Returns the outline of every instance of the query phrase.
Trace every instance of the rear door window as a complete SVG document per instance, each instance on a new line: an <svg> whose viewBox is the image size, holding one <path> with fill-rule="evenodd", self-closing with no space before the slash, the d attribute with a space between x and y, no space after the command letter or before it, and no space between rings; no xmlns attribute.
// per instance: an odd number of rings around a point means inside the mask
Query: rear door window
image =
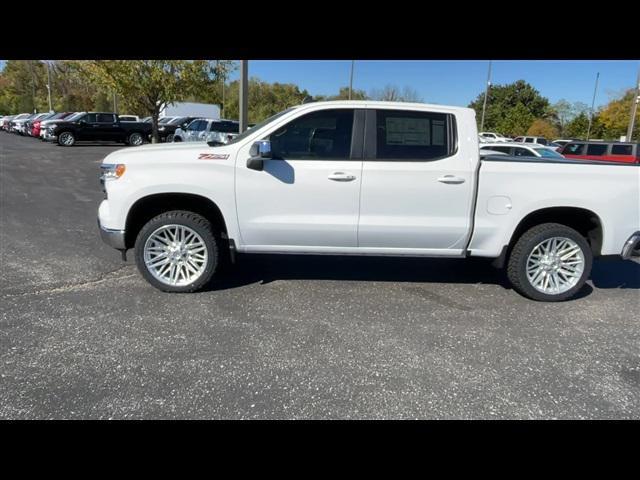
<svg viewBox="0 0 640 480"><path fill-rule="evenodd" d="M376 158L388 160L418 160L427 161L440 159L449 155L450 149L450 142L447 125L447 113L409 111L385 110L381 109L376 112L377 147Z"/></svg>
<svg viewBox="0 0 640 480"><path fill-rule="evenodd" d="M600 156L605 155L607 150L608 146L607 144L589 144L587 150L587 155L592 156Z"/></svg>

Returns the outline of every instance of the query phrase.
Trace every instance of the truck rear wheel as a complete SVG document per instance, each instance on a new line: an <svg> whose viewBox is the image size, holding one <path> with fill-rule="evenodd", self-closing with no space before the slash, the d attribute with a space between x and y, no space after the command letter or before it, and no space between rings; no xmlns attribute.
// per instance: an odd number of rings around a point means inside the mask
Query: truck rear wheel
<svg viewBox="0 0 640 480"><path fill-rule="evenodd" d="M590 274L593 258L592 250L585 238L577 231L567 226L555 223L546 223L533 227L525 232L516 242L510 255L507 267L507 275L515 290L527 297L539 301L564 301L574 296L584 285Z"/></svg>
<svg viewBox="0 0 640 480"><path fill-rule="evenodd" d="M135 245L135 257L138 268L145 279L155 287L166 292L192 292L201 288L210 281L217 269L219 261L218 244L211 222L200 215L186 211L169 211L155 217L145 224L138 234Z"/></svg>

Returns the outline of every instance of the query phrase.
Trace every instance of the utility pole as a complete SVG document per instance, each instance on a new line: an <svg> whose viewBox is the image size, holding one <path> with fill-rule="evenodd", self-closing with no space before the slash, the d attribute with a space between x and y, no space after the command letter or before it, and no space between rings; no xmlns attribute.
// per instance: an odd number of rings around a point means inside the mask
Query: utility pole
<svg viewBox="0 0 640 480"><path fill-rule="evenodd" d="M47 75L48 85L47 83L48 97L49 111L52 112L53 110L52 106L51 89L51 81L50 70L50 66L49 62L44 61L47 67Z"/></svg>
<svg viewBox="0 0 640 480"><path fill-rule="evenodd" d="M247 130L248 118L248 60L240 60L240 72L239 111L240 134L241 133Z"/></svg>
<svg viewBox="0 0 640 480"><path fill-rule="evenodd" d="M222 83L222 103L221 114L221 118L224 118L225 97L225 79L224 75L221 75Z"/></svg>
<svg viewBox="0 0 640 480"><path fill-rule="evenodd" d="M596 78L595 86L594 91L591 107L591 109L586 140L587 141L589 141L591 127L592 125L593 116L595 100L598 85L599 77L599 73L598 71Z"/></svg>
<svg viewBox="0 0 640 480"><path fill-rule="evenodd" d="M491 75L492 61L489 61L488 74L487 78L487 82L484 99L481 119L480 132L484 131L484 124L486 107L489 89L490 89L491 81Z"/></svg>
<svg viewBox="0 0 640 480"><path fill-rule="evenodd" d="M639 66L637 83L636 84L636 89L634 99L632 99L631 111L631 115L627 132L626 141L631 143L635 122L635 118L637 113L638 105L640 102L640 66Z"/></svg>
<svg viewBox="0 0 640 480"><path fill-rule="evenodd" d="M350 79L349 90L348 99L351 100L352 98L352 88L353 82L354 64L355 60L352 60L351 64Z"/></svg>

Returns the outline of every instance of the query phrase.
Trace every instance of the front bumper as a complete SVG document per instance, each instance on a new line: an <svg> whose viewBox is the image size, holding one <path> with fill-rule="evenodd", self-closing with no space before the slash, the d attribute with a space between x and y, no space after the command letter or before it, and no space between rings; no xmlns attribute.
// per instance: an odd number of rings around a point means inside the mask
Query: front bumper
<svg viewBox="0 0 640 480"><path fill-rule="evenodd" d="M108 245L116 249L121 250L125 250L125 230L117 230L107 229L102 226L99 219L97 221L100 232L101 237L104 242Z"/></svg>
<svg viewBox="0 0 640 480"><path fill-rule="evenodd" d="M626 260L634 257L640 257L640 231L636 231L635 233L631 235L624 245L621 253L621 257Z"/></svg>

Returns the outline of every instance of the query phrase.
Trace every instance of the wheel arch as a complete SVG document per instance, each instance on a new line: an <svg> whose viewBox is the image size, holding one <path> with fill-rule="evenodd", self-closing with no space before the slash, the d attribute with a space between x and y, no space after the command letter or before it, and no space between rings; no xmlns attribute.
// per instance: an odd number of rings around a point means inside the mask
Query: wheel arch
<svg viewBox="0 0 640 480"><path fill-rule="evenodd" d="M133 248L137 236L144 225L152 218L164 212L174 210L184 210L193 212L201 215L208 219L222 234L225 239L228 233L227 224L220 208L214 201L207 197L197 194L176 192L178 193L163 193L151 194L140 198L132 205L127 214L125 225L125 248Z"/></svg>
<svg viewBox="0 0 640 480"><path fill-rule="evenodd" d="M592 250L594 257L599 256L602 248L603 236L603 223L599 216L591 210L578 207L548 207L533 211L526 215L517 225L510 238L508 246L511 247L524 232L537 225L544 223L558 223L574 229L586 238Z"/></svg>

